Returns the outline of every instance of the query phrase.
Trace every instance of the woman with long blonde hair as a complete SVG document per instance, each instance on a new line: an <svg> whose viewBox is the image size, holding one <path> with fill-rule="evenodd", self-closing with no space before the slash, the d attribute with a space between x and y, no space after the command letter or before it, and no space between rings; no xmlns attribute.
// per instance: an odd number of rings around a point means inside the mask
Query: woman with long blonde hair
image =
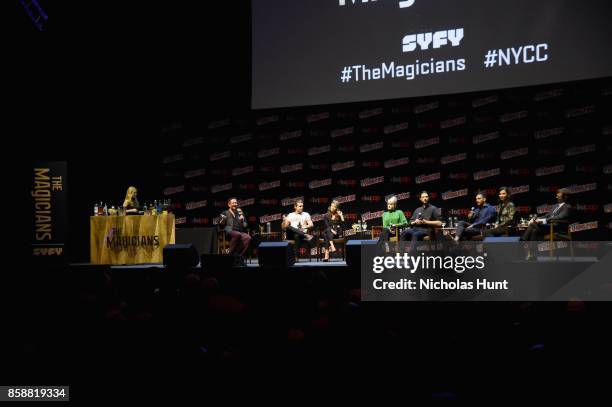
<svg viewBox="0 0 612 407"><path fill-rule="evenodd" d="M138 213L139 207L139 203L137 197L137 190L135 186L130 186L127 190L123 205L126 210L126 213Z"/></svg>

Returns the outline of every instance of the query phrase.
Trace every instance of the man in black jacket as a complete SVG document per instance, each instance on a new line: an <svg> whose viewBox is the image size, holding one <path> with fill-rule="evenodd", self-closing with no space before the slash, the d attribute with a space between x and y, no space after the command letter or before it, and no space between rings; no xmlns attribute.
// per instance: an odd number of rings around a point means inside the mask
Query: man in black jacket
<svg viewBox="0 0 612 407"><path fill-rule="evenodd" d="M521 238L524 241L533 241L538 239L543 234L550 230L550 226L547 225L548 223L561 220L567 221L571 215L571 207L567 202L567 198L569 193L569 189L562 188L557 191L556 196L558 203L552 207L552 210L543 217L530 220L527 228ZM560 225L552 223L554 230L558 230Z"/></svg>
<svg viewBox="0 0 612 407"><path fill-rule="evenodd" d="M249 246L251 238L246 229L248 225L243 212L238 206L238 202L236 198L233 197L228 200L228 210L222 212L219 224L224 226L224 232L230 239L229 254L236 255L244 256ZM238 247L240 242L242 247Z"/></svg>

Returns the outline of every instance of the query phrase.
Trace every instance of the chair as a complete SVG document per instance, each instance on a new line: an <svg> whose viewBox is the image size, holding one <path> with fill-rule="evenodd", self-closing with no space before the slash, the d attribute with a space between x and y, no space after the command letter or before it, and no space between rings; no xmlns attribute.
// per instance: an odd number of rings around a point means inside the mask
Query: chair
<svg viewBox="0 0 612 407"><path fill-rule="evenodd" d="M296 241L291 239L287 239L286 234L286 230L282 230L282 240L288 242L294 249L294 250L296 257L296 261L299 260L299 251L297 247L296 249ZM308 253L308 257L310 263L312 260L312 251L310 247L307 251ZM315 243L318 245L318 242Z"/></svg>
<svg viewBox="0 0 612 407"><path fill-rule="evenodd" d="M324 239L322 237L324 230L319 228L318 234L316 238L317 257L317 261L320 261L322 259ZM342 231L343 237L334 238L332 241L337 248L339 244L342 249L342 260L345 261L346 257L346 240L344 237L344 231Z"/></svg>
<svg viewBox="0 0 612 407"><path fill-rule="evenodd" d="M383 226L372 226L371 229L371 239L373 240L379 237L381 233L384 228ZM389 241L391 242L395 242L399 241L399 227L395 227L395 233L392 237L391 236Z"/></svg>
<svg viewBox="0 0 612 407"><path fill-rule="evenodd" d="M229 254L229 251L230 243L226 236L225 230L223 228L219 228L217 232L218 244L218 248L217 253L220 254Z"/></svg>
<svg viewBox="0 0 612 407"><path fill-rule="evenodd" d="M553 257L553 254L556 250L554 242L557 241L570 241L570 253L572 258L574 257L573 244L571 228L569 226L570 222L567 220L552 220L547 223L550 225L549 233L544 236L544 240L549 241L549 247L550 257ZM565 225L565 230L560 232L559 228L555 231L554 225Z"/></svg>

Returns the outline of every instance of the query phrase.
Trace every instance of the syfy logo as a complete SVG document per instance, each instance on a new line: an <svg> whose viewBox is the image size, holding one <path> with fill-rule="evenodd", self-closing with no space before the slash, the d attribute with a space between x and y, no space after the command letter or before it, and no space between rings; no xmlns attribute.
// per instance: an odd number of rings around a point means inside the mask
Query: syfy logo
<svg viewBox="0 0 612 407"><path fill-rule="evenodd" d="M360 183L361 187L366 187L384 182L384 176L379 176L377 177L367 178L360 180Z"/></svg>
<svg viewBox="0 0 612 407"><path fill-rule="evenodd" d="M426 50L430 49L430 44L433 49L437 49L447 45L449 43L454 47L459 46L461 41L464 37L464 28L458 28L456 29L444 30L433 32L414 34L410 34L403 37L402 44L402 51L405 53L415 51L418 47L421 50Z"/></svg>
<svg viewBox="0 0 612 407"><path fill-rule="evenodd" d="M177 154L173 155L164 157L162 161L164 165L165 164L169 164L175 162L180 161L184 159L184 154Z"/></svg>
<svg viewBox="0 0 612 407"><path fill-rule="evenodd" d="M458 173L449 173L448 177L446 178L453 180L468 180L470 176L471 175L467 172L460 172Z"/></svg>
<svg viewBox="0 0 612 407"><path fill-rule="evenodd" d="M527 205L518 205L520 206L516 206L516 210L521 213L526 214L530 213L532 209L531 206Z"/></svg>
<svg viewBox="0 0 612 407"><path fill-rule="evenodd" d="M434 127L434 126L433 122L429 121L427 122L418 122L417 124L417 128L420 129L433 129Z"/></svg>
<svg viewBox="0 0 612 407"><path fill-rule="evenodd" d="M474 99L472 102L472 107L475 108L481 107L490 104L498 102L500 96L496 95L492 95L492 96L482 98Z"/></svg>
<svg viewBox="0 0 612 407"><path fill-rule="evenodd" d="M221 168L223 169L213 169L211 172L212 175L219 176L224 176L228 174L229 174L229 170L225 168Z"/></svg>
<svg viewBox="0 0 612 407"><path fill-rule="evenodd" d="M378 127L365 127L361 129L361 133L364 134L372 134L380 132Z"/></svg>
<svg viewBox="0 0 612 407"><path fill-rule="evenodd" d="M393 143L391 145L393 149L406 149L410 148L411 145L410 142L404 141L399 141L395 142L391 142Z"/></svg>
<svg viewBox="0 0 612 407"><path fill-rule="evenodd" d="M378 142L370 144L365 144L360 146L360 153L363 153L372 151L380 149L382 149L384 145L385 144L381 141L382 142Z"/></svg>
<svg viewBox="0 0 612 407"><path fill-rule="evenodd" d="M596 171L596 166L594 165L576 165L575 170L576 168L576 172L583 173L595 173Z"/></svg>
<svg viewBox="0 0 612 407"><path fill-rule="evenodd" d="M259 167L259 172L276 172L276 167L273 165L263 165Z"/></svg>
<svg viewBox="0 0 612 407"><path fill-rule="evenodd" d="M285 198L281 200L281 206L285 207L288 206L292 206L299 200L304 200L304 196L298 196L300 197L289 198Z"/></svg>
<svg viewBox="0 0 612 407"><path fill-rule="evenodd" d="M274 148L261 150L258 151L257 156L259 159L281 154L280 153L280 148L278 147Z"/></svg>
<svg viewBox="0 0 612 407"><path fill-rule="evenodd" d="M400 0L399 3L399 7L400 9L407 8L411 7L415 2L415 0ZM376 2L376 0L348 0L348 3L353 4L353 5L361 3L362 4L370 2L371 3ZM339 0L339 6L346 6L347 2L347 0Z"/></svg>
<svg viewBox="0 0 612 407"><path fill-rule="evenodd" d="M388 125L383 128L383 133L386 134L391 134L404 130L408 130L409 126L408 122L404 122L398 124L392 125Z"/></svg>
<svg viewBox="0 0 612 407"><path fill-rule="evenodd" d="M326 163L313 163L310 165L310 169L313 170L324 171L328 171L329 167L330 166Z"/></svg>
<svg viewBox="0 0 612 407"><path fill-rule="evenodd" d="M404 158L394 159L388 160L384 162L384 168L392 168L408 164L410 160L409 161L409 157L402 157Z"/></svg>
<svg viewBox="0 0 612 407"><path fill-rule="evenodd" d="M450 215L459 216L466 216L469 214L470 210L470 209L465 208L462 208L458 209L450 209L446 212Z"/></svg>
<svg viewBox="0 0 612 407"><path fill-rule="evenodd" d="M231 145L232 144L236 144L251 140L252 140L252 135L250 134L243 134L245 135L235 136L230 138Z"/></svg>
<svg viewBox="0 0 612 407"><path fill-rule="evenodd" d="M440 143L440 137L432 137L434 138L427 139L417 140L414 145L415 149L421 149L429 146L436 145Z"/></svg>
<svg viewBox="0 0 612 407"><path fill-rule="evenodd" d="M427 156L425 157L418 157L416 161L417 164L424 164L426 165L435 164L437 163L439 159L436 157L431 156Z"/></svg>
<svg viewBox="0 0 612 407"><path fill-rule="evenodd" d="M208 218L203 218L195 217L191 219L191 224L194 224L207 225L210 223L210 219Z"/></svg>
<svg viewBox="0 0 612 407"><path fill-rule="evenodd" d="M225 151L211 154L209 157L211 162L216 161L227 158L230 158L231 156L231 151L227 150L229 151Z"/></svg>
<svg viewBox="0 0 612 407"><path fill-rule="evenodd" d="M512 150L507 150L503 152L499 155L501 160L505 160L517 157L522 156L528 155L529 151L528 147L523 147L525 148L520 148Z"/></svg>
<svg viewBox="0 0 612 407"><path fill-rule="evenodd" d="M438 100L433 102L419 105L415 106L413 110L414 114L420 114L425 112L434 110L439 108L440 104Z"/></svg>
<svg viewBox="0 0 612 407"><path fill-rule="evenodd" d="M443 129L451 128L465 124L467 120L465 116L452 119L451 119L440 122L440 128Z"/></svg>
<svg viewBox="0 0 612 407"><path fill-rule="evenodd" d="M193 210L199 208L208 206L207 205L207 200L201 200L203 201L191 202L186 203L185 208L187 210Z"/></svg>
<svg viewBox="0 0 612 407"><path fill-rule="evenodd" d="M257 126L262 126L271 123L276 122L279 120L279 116L277 115L269 115L271 116L267 116L259 118L258 118L256 122Z"/></svg>
<svg viewBox="0 0 612 407"><path fill-rule="evenodd" d="M442 157L440 161L442 165L446 165L452 163L464 160L468 159L467 158L467 153L460 153L453 155L449 155Z"/></svg>
<svg viewBox="0 0 612 407"><path fill-rule="evenodd" d="M315 189L323 187L332 185L332 178L326 178L328 179L316 180L310 181L308 185L309 189Z"/></svg>
<svg viewBox="0 0 612 407"><path fill-rule="evenodd" d="M508 188L510 189L510 194L512 195L516 195L521 193L525 193L530 191L530 185L521 185L523 186L512 187Z"/></svg>
<svg viewBox="0 0 612 407"><path fill-rule="evenodd" d="M547 91L540 92L535 94L533 99L535 102L539 102L545 100L562 96L564 93L564 89L562 88L557 88L559 89L555 89Z"/></svg>
<svg viewBox="0 0 612 407"><path fill-rule="evenodd" d="M332 172L335 172L340 171L346 169L355 167L355 161L346 161L348 162L338 163L334 163L331 168Z"/></svg>
<svg viewBox="0 0 612 407"><path fill-rule="evenodd" d="M497 139L501 136L499 131L495 131L495 132L488 133L474 136L472 140L473 145L474 144L478 144Z"/></svg>
<svg viewBox="0 0 612 407"><path fill-rule="evenodd" d="M372 212L368 212L364 213L361 215L362 221L368 221L374 219L381 218L383 215L384 211L380 210L382 211Z"/></svg>
<svg viewBox="0 0 612 407"><path fill-rule="evenodd" d="M534 138L537 139L541 139L563 134L565 132L565 128L563 127L557 127L555 128L545 129L537 131L534 134Z"/></svg>
<svg viewBox="0 0 612 407"><path fill-rule="evenodd" d="M550 212L553 210L553 205L548 204L544 204L536 207L536 210L537 214L549 213Z"/></svg>
<svg viewBox="0 0 612 407"><path fill-rule="evenodd" d="M337 203L344 204L342 203L352 202L356 200L356 195L354 194L351 195L338 197L332 198L337 201L339 202Z"/></svg>
<svg viewBox="0 0 612 407"><path fill-rule="evenodd" d="M528 113L529 112L526 110L515 112L503 114L500 118L500 123L505 123L517 120L523 119L528 117Z"/></svg>
<svg viewBox="0 0 612 407"><path fill-rule="evenodd" d="M310 203L317 204L326 204L329 202L329 198L327 197L311 197L309 200Z"/></svg>
<svg viewBox="0 0 612 407"><path fill-rule="evenodd" d="M254 167L252 166L245 166L247 167L237 168L232 170L232 176L237 176L249 173L251 173L254 171Z"/></svg>
<svg viewBox="0 0 612 407"><path fill-rule="evenodd" d="M328 112L323 112L321 113L308 115L306 119L307 123L310 123L318 121L323 120L330 118L330 113Z"/></svg>
<svg viewBox="0 0 612 407"><path fill-rule="evenodd" d="M566 149L565 154L568 157L596 151L596 145L594 144L590 144L588 145L572 147Z"/></svg>
<svg viewBox="0 0 612 407"><path fill-rule="evenodd" d="M352 134L355 132L355 128L353 127L347 127L349 128L337 129L333 130L331 133L331 138L335 138L347 135Z"/></svg>
<svg viewBox="0 0 612 407"><path fill-rule="evenodd" d="M479 171L475 172L473 175L474 180L479 180L499 175L501 174L501 169L499 168L494 168L494 169Z"/></svg>
<svg viewBox="0 0 612 407"><path fill-rule="evenodd" d="M300 138L302 136L302 132L301 130L297 130L295 131L285 132L279 135L279 141L284 141L292 139Z"/></svg>
<svg viewBox="0 0 612 407"><path fill-rule="evenodd" d="M408 176L401 176L399 177L393 177L391 178L391 182L394 184L410 184L411 180L412 179Z"/></svg>
<svg viewBox="0 0 612 407"><path fill-rule="evenodd" d="M527 168L510 168L508 171L508 175L521 176L529 176L530 174L530 170Z"/></svg>
<svg viewBox="0 0 612 407"><path fill-rule="evenodd" d="M598 221L590 221L592 222L582 223L578 223L570 225L569 230L573 233L579 232L581 231L598 229Z"/></svg>
<svg viewBox="0 0 612 407"><path fill-rule="evenodd" d="M205 192L207 191L207 187L203 185L192 185L191 187L191 191L194 192Z"/></svg>
<svg viewBox="0 0 612 407"><path fill-rule="evenodd" d="M287 187L292 188L304 188L306 184L305 185L305 181L288 181L286 184Z"/></svg>
<svg viewBox="0 0 612 407"><path fill-rule="evenodd" d="M220 120L217 121L209 122L208 127L208 129L216 129L221 127L228 126L230 123L230 119L228 118Z"/></svg>
<svg viewBox="0 0 612 407"><path fill-rule="evenodd" d="M467 188L455 191L449 191L442 193L442 200L446 200L453 199L458 197L467 196L468 194L468 190Z"/></svg>
<svg viewBox="0 0 612 407"><path fill-rule="evenodd" d="M565 112L565 118L572 118L581 116L595 112L595 105L588 105L590 106L586 106L578 108L567 109Z"/></svg>
<svg viewBox="0 0 612 407"><path fill-rule="evenodd" d="M496 160L497 158L496 153L494 152L485 152L483 153L478 153L475 155L475 159L480 160Z"/></svg>
<svg viewBox="0 0 612 407"><path fill-rule="evenodd" d="M180 217L175 219L175 223L176 225L185 224L187 223L187 218L185 217Z"/></svg>
<svg viewBox="0 0 612 407"><path fill-rule="evenodd" d="M205 175L206 173L206 169L204 168L199 168L201 169L191 170L184 173L184 178L187 179L193 178Z"/></svg>
<svg viewBox="0 0 612 407"><path fill-rule="evenodd" d="M331 151L331 145L327 145L323 146L317 147L312 147L308 149L307 154L308 156L312 156L329 152Z"/></svg>
<svg viewBox="0 0 612 407"><path fill-rule="evenodd" d="M578 185L574 185L566 187L570 192L572 194L597 190L597 183L587 183L589 184Z"/></svg>
<svg viewBox="0 0 612 407"><path fill-rule="evenodd" d="M256 185L253 183L250 183L246 184L239 184L238 189L241 190L254 190L256 189Z"/></svg>
<svg viewBox="0 0 612 407"><path fill-rule="evenodd" d="M600 207L598 204L577 204L575 207L577 211L594 213L598 211Z"/></svg>
<svg viewBox="0 0 612 407"><path fill-rule="evenodd" d="M255 203L255 199L253 198L247 198L249 199L240 200L239 199L238 204L240 207L244 207L252 205Z"/></svg>
<svg viewBox="0 0 612 407"><path fill-rule="evenodd" d="M381 162L379 161L366 161L362 162L362 167L365 168L377 168L381 167Z"/></svg>
<svg viewBox="0 0 612 407"><path fill-rule="evenodd" d="M280 187L281 182L279 181L281 180L274 180L276 181L260 183L258 186L259 191L263 191L272 189Z"/></svg>
<svg viewBox="0 0 612 407"><path fill-rule="evenodd" d="M380 195L365 195L361 196L360 200L364 202L375 202L377 203L382 201L383 199L384 198Z"/></svg>
<svg viewBox="0 0 612 407"><path fill-rule="evenodd" d="M295 164L289 165L284 165L280 167L280 170L281 174L289 173L297 171L303 170L303 163L299 163Z"/></svg>
<svg viewBox="0 0 612 407"><path fill-rule="evenodd" d="M215 194L216 193L224 191L231 190L232 188L232 183L227 183L225 184L221 184L213 185L211 188L211 193Z"/></svg>
<svg viewBox="0 0 612 407"><path fill-rule="evenodd" d="M279 200L278 199L270 198L272 199L267 198L263 198L259 200L259 204L261 205L268 206L276 206L279 204Z"/></svg>
<svg viewBox="0 0 612 407"><path fill-rule="evenodd" d="M466 144L467 142L467 138L464 136L461 136L457 137L449 137L447 140L449 144Z"/></svg>
<svg viewBox="0 0 612 407"><path fill-rule="evenodd" d="M264 224L268 222L270 222L280 220L282 219L282 213L275 213L277 214L265 215L261 216L259 219L259 223Z"/></svg>
<svg viewBox="0 0 612 407"><path fill-rule="evenodd" d="M552 174L561 173L565 171L565 166L563 165L555 165L557 166L545 167L540 167L536 169L535 173L537 177L550 175Z"/></svg>
<svg viewBox="0 0 612 407"><path fill-rule="evenodd" d="M204 141L204 137L195 137L197 138L188 139L183 142L182 146L185 147L189 147L195 145L202 144Z"/></svg>
<svg viewBox="0 0 612 407"><path fill-rule="evenodd" d="M351 179L339 179L337 183L342 186L349 187L356 187L358 183L357 184L357 180Z"/></svg>
<svg viewBox="0 0 612 407"><path fill-rule="evenodd" d="M163 193L165 196L172 195L179 193L184 192L185 188L184 184L180 186L164 188Z"/></svg>
<svg viewBox="0 0 612 407"><path fill-rule="evenodd" d="M383 114L383 109L384 108L380 107L378 108L362 111L358 114L359 119L364 119L376 116Z"/></svg>
<svg viewBox="0 0 612 407"><path fill-rule="evenodd" d="M433 173L428 175L420 175L415 178L415 182L416 184L420 184L436 180L438 180L441 178L441 174L442 173L438 172L437 173Z"/></svg>
<svg viewBox="0 0 612 407"><path fill-rule="evenodd" d="M326 214L314 214L310 216L312 217L311 218L312 222L317 222L321 221L325 218Z"/></svg>
<svg viewBox="0 0 612 407"><path fill-rule="evenodd" d="M555 192L560 188L557 186L539 186L537 190L539 192L548 192L550 193Z"/></svg>

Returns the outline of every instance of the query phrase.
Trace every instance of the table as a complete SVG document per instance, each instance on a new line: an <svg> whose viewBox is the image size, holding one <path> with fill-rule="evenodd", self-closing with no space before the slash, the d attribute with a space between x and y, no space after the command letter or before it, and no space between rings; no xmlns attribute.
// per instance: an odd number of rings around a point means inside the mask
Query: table
<svg viewBox="0 0 612 407"><path fill-rule="evenodd" d="M162 255L165 245L175 243L175 218L173 214L161 214L156 215L104 216L90 216L90 263L95 264L132 264L163 263Z"/></svg>

